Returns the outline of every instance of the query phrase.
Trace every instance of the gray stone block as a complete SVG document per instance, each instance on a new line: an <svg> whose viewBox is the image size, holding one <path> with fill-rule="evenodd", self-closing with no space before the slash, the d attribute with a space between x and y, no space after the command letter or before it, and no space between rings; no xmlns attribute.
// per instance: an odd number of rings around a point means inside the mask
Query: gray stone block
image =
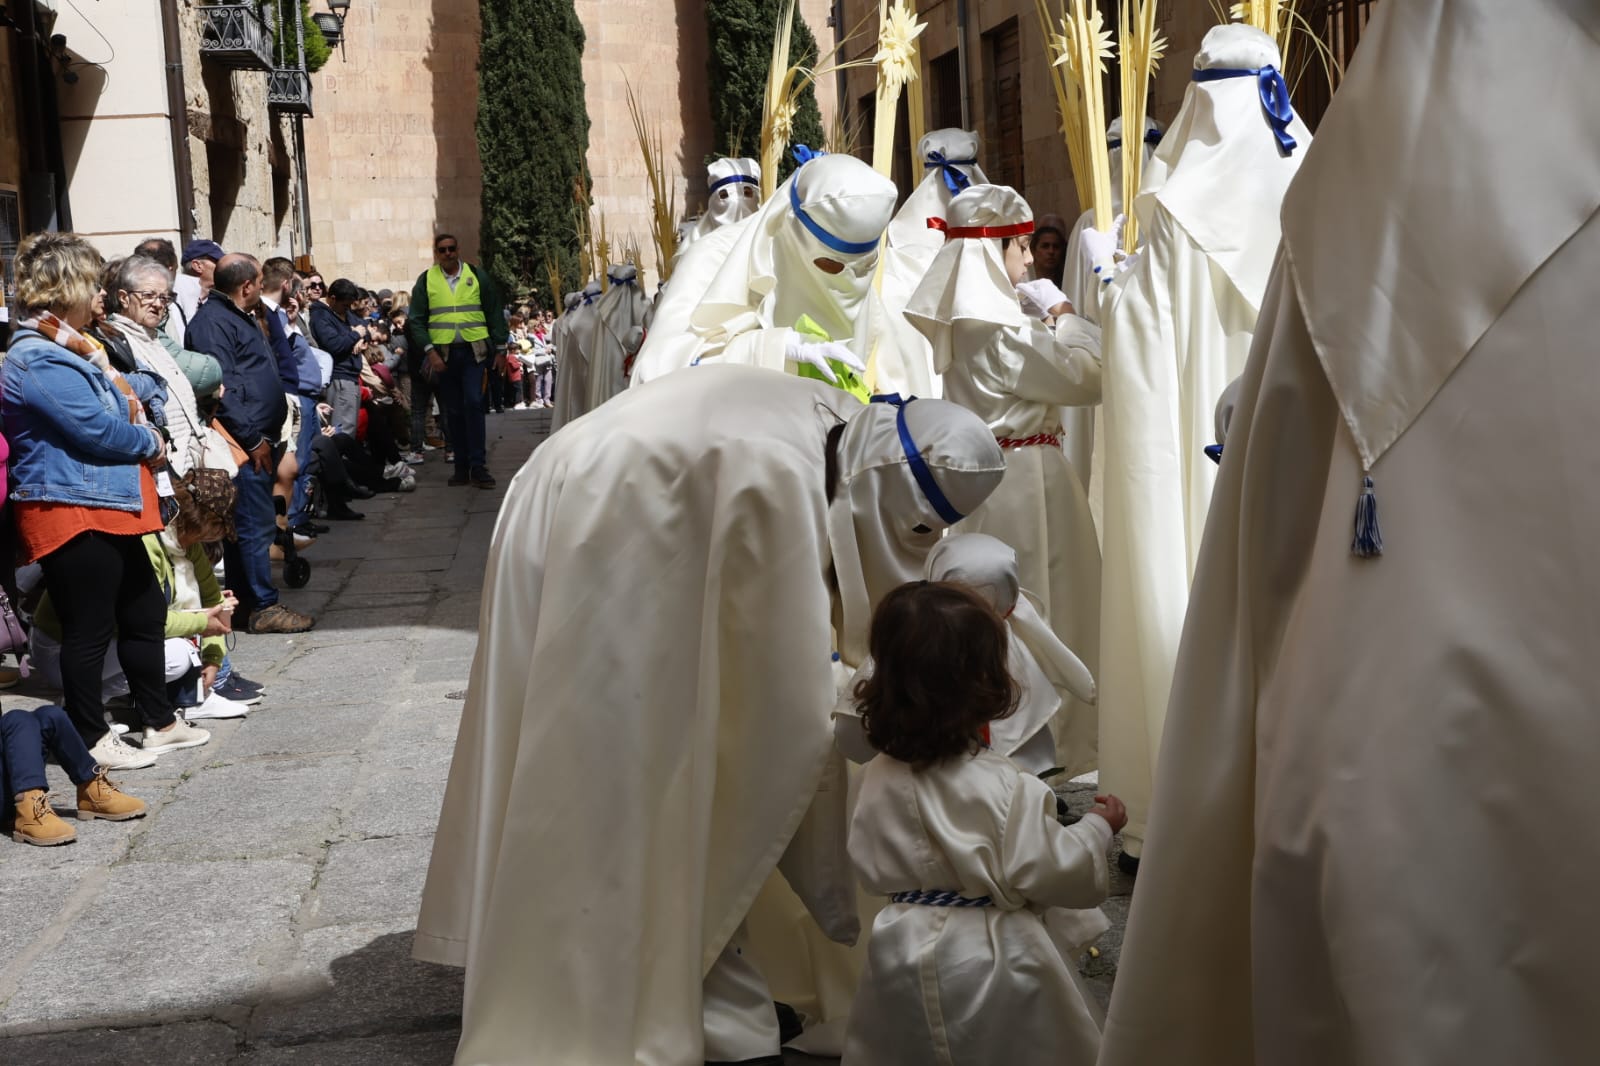
<svg viewBox="0 0 1600 1066"><path fill-rule="evenodd" d="M315 867L311 862L259 860L195 863L131 862L111 868L109 881L92 906L79 915L68 935L29 967L6 1006L0 1034L9 1035L20 1027L65 1022L111 1026L148 1023L155 1016L201 1016L259 998L289 943L289 924L311 884Z"/></svg>
<svg viewBox="0 0 1600 1066"><path fill-rule="evenodd" d="M450 1066L460 1034L454 1030L439 1032L425 1032L409 1035L312 1043L295 1046L259 1048L237 1060L237 1066Z"/></svg>
<svg viewBox="0 0 1600 1066"><path fill-rule="evenodd" d="M220 1066L234 1062L241 1050L237 1033L227 1026L213 1021L192 1022L122 1029L103 1028L0 1039L0 1061L10 1066L137 1066L156 1064L163 1066Z"/></svg>
<svg viewBox="0 0 1600 1066"><path fill-rule="evenodd" d="M138 838L133 856L142 861L249 859L311 853L333 836L340 808L356 783L356 769L349 758L327 757L307 759L268 759L208 767L181 785L173 800L153 818L150 828Z"/></svg>
<svg viewBox="0 0 1600 1066"><path fill-rule="evenodd" d="M261 1049L337 1041L342 1043L394 1033L447 1034L453 1051L460 1022L463 970L417 961L411 957L414 917L401 923L372 923L337 926L309 931L301 936L295 958L285 968L251 1022L251 1043ZM369 1061L364 1059L267 1059L262 1061Z"/></svg>
<svg viewBox="0 0 1600 1066"><path fill-rule="evenodd" d="M436 828L444 794L444 781L413 770L374 770L367 781L363 794L346 816L342 826L343 835L348 838L366 838L432 834Z"/></svg>
<svg viewBox="0 0 1600 1066"><path fill-rule="evenodd" d="M415 923L432 846L430 834L340 842L330 846L315 889L302 911L298 922L303 928L399 920L409 925Z"/></svg>

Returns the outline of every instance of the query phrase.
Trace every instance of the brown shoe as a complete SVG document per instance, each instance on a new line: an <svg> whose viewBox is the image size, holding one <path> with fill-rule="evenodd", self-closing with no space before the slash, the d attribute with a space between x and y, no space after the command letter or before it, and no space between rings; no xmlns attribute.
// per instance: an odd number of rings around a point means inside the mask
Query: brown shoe
<svg viewBox="0 0 1600 1066"><path fill-rule="evenodd" d="M15 841L40 846L55 846L73 842L76 838L76 830L56 815L50 806L47 791L35 788L16 795L16 819L12 835Z"/></svg>
<svg viewBox="0 0 1600 1066"><path fill-rule="evenodd" d="M252 634L288 634L304 632L312 629L315 623L314 619L294 611L279 603L255 612L250 619L249 630Z"/></svg>
<svg viewBox="0 0 1600 1066"><path fill-rule="evenodd" d="M98 768L96 777L89 782L77 786L77 819L87 821L99 818L114 821L120 821L143 817L147 812L146 802L121 792L116 785L108 779L103 768Z"/></svg>

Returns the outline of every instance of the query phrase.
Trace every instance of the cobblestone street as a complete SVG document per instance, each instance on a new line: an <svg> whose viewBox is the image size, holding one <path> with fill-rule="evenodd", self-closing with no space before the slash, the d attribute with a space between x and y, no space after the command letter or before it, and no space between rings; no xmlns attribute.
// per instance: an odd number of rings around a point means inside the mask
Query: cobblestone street
<svg viewBox="0 0 1600 1066"><path fill-rule="evenodd" d="M151 803L149 817L128 823L80 822L78 843L49 850L0 841L0 1062L10 1066L363 1064L441 1066L450 1062L460 1021L461 972L411 960L411 936L475 642L482 572L501 495L549 422L545 411L490 416L491 464L499 489L447 488L439 452L420 469L416 494L357 502L367 520L339 524L307 554L314 570L308 588L285 592L286 603L317 615L316 630L298 637L240 637L233 656L242 672L267 686L266 700L247 719L206 723L214 737L205 747L164 755L158 767L116 775L127 790ZM1085 969L1102 995L1108 990L1130 886L1113 873L1115 897L1105 907L1117 927ZM7 707L44 703L27 681L3 698ZM50 767L58 808L71 802L72 788L58 768Z"/></svg>

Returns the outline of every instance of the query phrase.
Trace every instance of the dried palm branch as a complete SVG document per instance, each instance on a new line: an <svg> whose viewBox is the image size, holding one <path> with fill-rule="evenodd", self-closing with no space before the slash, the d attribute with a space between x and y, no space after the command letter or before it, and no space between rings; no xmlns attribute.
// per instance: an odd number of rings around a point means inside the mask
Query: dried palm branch
<svg viewBox="0 0 1600 1066"><path fill-rule="evenodd" d="M1123 131L1122 144L1122 201L1125 218L1122 245L1130 250L1137 247L1137 224L1132 206L1141 186L1144 157L1144 133L1147 113L1149 85L1168 43L1156 29L1156 11L1158 0L1119 0L1119 42Z"/></svg>
<svg viewBox="0 0 1600 1066"><path fill-rule="evenodd" d="M551 310L557 314L563 313L564 308L564 299L563 282L559 262L553 254L546 254L545 267L550 290Z"/></svg>
<svg viewBox="0 0 1600 1066"><path fill-rule="evenodd" d="M657 275L664 282L670 275L678 244L676 220L678 213L675 185L667 172L663 133L658 123L652 128L647 121L629 80L624 74L629 110L651 187L652 203L651 236L656 258ZM635 247L634 266L640 266L639 258Z"/></svg>
<svg viewBox="0 0 1600 1066"><path fill-rule="evenodd" d="M613 249L608 236L605 215L603 211L598 211L598 239L595 246L596 264L596 273L601 283L602 293L610 287L609 270L612 263L611 254Z"/></svg>
<svg viewBox="0 0 1600 1066"><path fill-rule="evenodd" d="M1104 135L1107 122L1103 84L1107 61L1112 55L1110 31L1106 31L1097 0L1061 0L1053 22L1046 0L1035 1L1051 62L1052 77L1080 206L1094 211L1094 227L1109 232L1113 219L1109 172L1109 154Z"/></svg>
<svg viewBox="0 0 1600 1066"><path fill-rule="evenodd" d="M880 0L879 9L880 25L878 50L873 59L877 67L874 119L873 166L881 175L890 176L892 172L895 130L899 97L905 88L919 79L919 69L917 39L927 28L925 23L920 23L904 0ZM919 99L917 113L921 112Z"/></svg>
<svg viewBox="0 0 1600 1066"><path fill-rule="evenodd" d="M775 192L781 160L793 136L793 125L802 94L818 80L838 71L866 65L867 61L836 61L843 47L853 39L858 31L853 30L831 49L819 57L815 66L810 68L788 62L795 12L795 0L786 0L775 28L773 48L764 100L760 145L761 193L763 202Z"/></svg>

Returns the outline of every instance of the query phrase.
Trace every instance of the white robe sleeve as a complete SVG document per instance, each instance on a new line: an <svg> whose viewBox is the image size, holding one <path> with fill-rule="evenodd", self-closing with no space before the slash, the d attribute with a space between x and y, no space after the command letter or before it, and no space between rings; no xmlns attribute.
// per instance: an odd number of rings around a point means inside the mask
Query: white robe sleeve
<svg viewBox="0 0 1600 1066"><path fill-rule="evenodd" d="M1053 334L1041 322L1003 329L994 338L1000 360L1006 368L1005 391L1025 401L1060 406L1093 406L1101 401L1101 354L1098 328L1075 316L1064 317Z"/></svg>
<svg viewBox="0 0 1600 1066"><path fill-rule="evenodd" d="M1031 775L1019 774L1006 819L1000 854L1002 884L1037 908L1060 907L1083 910L1098 906L1109 893L1106 838L1101 833L1110 827L1096 817L1087 818L1072 826L1063 826L1057 821L1055 795L1047 784Z"/></svg>

